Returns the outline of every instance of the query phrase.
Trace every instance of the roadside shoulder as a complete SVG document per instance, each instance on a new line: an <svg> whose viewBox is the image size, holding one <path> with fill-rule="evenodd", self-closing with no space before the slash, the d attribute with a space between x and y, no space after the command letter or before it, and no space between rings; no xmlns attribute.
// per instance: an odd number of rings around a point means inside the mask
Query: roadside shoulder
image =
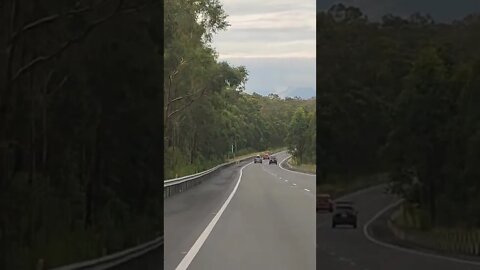
<svg viewBox="0 0 480 270"><path fill-rule="evenodd" d="M292 165L288 162L291 158L291 156L288 156L288 157L281 161L280 160L279 166L283 169L298 173L304 174L312 176L316 176L316 174L314 170L312 169L308 169Z"/></svg>
<svg viewBox="0 0 480 270"><path fill-rule="evenodd" d="M480 256L467 255L456 252L452 252L431 246L427 247L415 241L408 237L408 233L391 224L391 215L397 210L400 204L397 205L388 209L389 210L379 212L379 214L371 219L364 227L364 232L366 237L377 244L383 245L392 248L416 254L416 255L432 257L439 259L443 259L456 262L480 266Z"/></svg>

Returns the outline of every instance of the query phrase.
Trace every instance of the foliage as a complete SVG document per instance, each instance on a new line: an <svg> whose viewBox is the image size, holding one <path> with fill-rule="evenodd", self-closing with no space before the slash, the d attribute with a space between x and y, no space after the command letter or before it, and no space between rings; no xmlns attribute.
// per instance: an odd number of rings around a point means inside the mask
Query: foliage
<svg viewBox="0 0 480 270"><path fill-rule="evenodd" d="M318 131L319 184L326 184L331 174L353 175L376 171L390 171L392 183L391 192L401 195L427 216L428 226L444 225L451 226L460 224L480 227L478 204L479 192L477 163L480 152L478 131L480 111L478 89L479 58L473 44L478 41L479 20L477 15L469 15L465 19L448 24L434 22L430 16L416 13L406 19L388 13L380 23L368 21L357 9L338 4L325 12L317 13L317 56L319 60L317 69Z"/></svg>
<svg viewBox="0 0 480 270"><path fill-rule="evenodd" d="M305 107L299 107L293 115L288 127L288 133L285 140L289 148L289 150L297 164L315 163L316 155L315 147L316 143L316 138L315 111L306 111Z"/></svg>
<svg viewBox="0 0 480 270"><path fill-rule="evenodd" d="M232 144L237 155L248 149L255 152L284 145L283 138L287 131L287 124L296 107L309 101L290 99L283 99L273 93L267 97L256 94L245 93L245 83L249 74L244 66L234 67L225 62L218 61L216 53L211 44L211 34L225 29L228 25L225 15L218 0L205 0L199 2L200 7L187 0L167 0L165 4L166 15L164 32L165 36L164 102L165 178L168 179L204 170L231 157Z"/></svg>
<svg viewBox="0 0 480 270"><path fill-rule="evenodd" d="M125 1L32 1L10 0L1 3L0 32L0 153L0 269L33 269L41 258L46 268L95 257L126 248L151 239L163 231L162 216L163 200L161 195L162 187L158 180L163 177L158 162L161 158L162 140L162 126L157 119L162 112L160 108L162 88L160 77L162 66L161 44L156 38L163 32L158 23L163 14L160 1L143 0Z"/></svg>

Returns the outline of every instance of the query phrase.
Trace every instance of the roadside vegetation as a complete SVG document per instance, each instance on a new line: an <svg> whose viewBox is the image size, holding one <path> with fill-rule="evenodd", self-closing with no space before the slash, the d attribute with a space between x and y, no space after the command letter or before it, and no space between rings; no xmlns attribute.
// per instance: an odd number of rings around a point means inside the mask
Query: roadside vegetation
<svg viewBox="0 0 480 270"><path fill-rule="evenodd" d="M317 183L317 193L322 194L330 194L334 200L345 195L370 187L388 182L388 173L369 173L364 175L359 174L354 176L350 175L341 174L335 175L330 175L328 181Z"/></svg>
<svg viewBox="0 0 480 270"><path fill-rule="evenodd" d="M369 21L358 8L337 4L328 10L317 14L317 63L318 156L318 186L338 183L338 177L355 180L357 176L387 172L392 183L390 191L406 199L410 217L418 221L415 226L427 230L440 227L461 228L480 227L480 141L480 58L478 51L480 24L480 15L471 15L452 23L436 23L430 16L417 13L405 19L391 14L385 15L380 22Z"/></svg>
<svg viewBox="0 0 480 270"><path fill-rule="evenodd" d="M287 161L293 170L303 171L310 173L316 173L316 107L314 102L314 106L308 107L304 106L297 108L295 112L288 123L288 131L285 140L288 147L288 150L293 156Z"/></svg>
<svg viewBox="0 0 480 270"><path fill-rule="evenodd" d="M255 93L251 94L247 93L241 88L234 89L226 85L224 88L212 93L208 92L180 113L177 118L172 118L165 133L166 138L165 159L165 180L190 174L210 168L222 163L229 159L233 158L232 145L235 156L247 155L267 151L272 151L285 145L284 139L288 131L288 125L292 116L297 108L301 106L315 107L315 99L303 100L299 98L281 98L275 94L264 96Z"/></svg>
<svg viewBox="0 0 480 270"><path fill-rule="evenodd" d="M163 234L163 179L178 174L187 174L213 166L231 157L231 144L236 143L236 156L283 146L288 120L298 106L311 102L297 98L283 99L273 94L267 97L245 93L243 87L248 75L244 67L234 67L217 60L217 55L210 42L213 34L227 28L226 16L218 0L189 1L185 0L79 1L22 1L6 0L0 4L0 186L0 269L44 269L97 257L137 245ZM165 169L161 165L162 155L165 159Z"/></svg>
<svg viewBox="0 0 480 270"><path fill-rule="evenodd" d="M158 183L161 178L162 123L157 119L161 114L162 30L160 26L163 16L160 2L148 0L114 1L21 1L7 0L0 3L0 148L0 269L47 269L60 265L103 255L153 239L163 231L162 216L163 203L162 188Z"/></svg>
<svg viewBox="0 0 480 270"><path fill-rule="evenodd" d="M295 110L300 106L315 107L315 100L303 100L299 98L282 98L275 94L264 96L255 93L250 94L245 91L245 84L248 78L248 71L242 66L236 67L218 60L217 54L211 44L212 35L227 28L226 14L211 1L199 1L209 3L197 8L191 1L183 1L166 0L165 5L166 15L165 28L164 113L165 179L187 175L213 167L232 157L232 147L237 156L285 146L284 138L287 133L288 124ZM198 24L196 14L209 14ZM190 7L197 11L194 13L184 7Z"/></svg>
<svg viewBox="0 0 480 270"><path fill-rule="evenodd" d="M295 158L291 158L287 161L286 161L291 170L313 174L316 174L316 164L298 164L298 162L293 159Z"/></svg>

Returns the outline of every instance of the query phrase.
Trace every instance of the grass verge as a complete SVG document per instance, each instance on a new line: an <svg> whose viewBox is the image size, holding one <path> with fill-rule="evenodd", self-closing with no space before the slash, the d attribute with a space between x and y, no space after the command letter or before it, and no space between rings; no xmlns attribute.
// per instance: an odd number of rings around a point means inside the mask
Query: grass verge
<svg viewBox="0 0 480 270"><path fill-rule="evenodd" d="M316 174L316 164L299 164L294 161L291 158L286 161L286 162L290 169L296 171L314 174Z"/></svg>
<svg viewBox="0 0 480 270"><path fill-rule="evenodd" d="M426 226L423 220L423 215L416 210L403 204L400 208L395 211L391 216L392 222L397 231L402 231L396 234L397 238L413 246L436 251L441 253L450 254L474 256L477 258L480 254L480 228L452 227L453 228L435 227L426 229Z"/></svg>
<svg viewBox="0 0 480 270"><path fill-rule="evenodd" d="M373 173L375 174L360 175L356 176L338 175L333 175L323 183L317 183L317 194L326 193L331 195L335 199L350 193L366 188L388 182L388 175L385 173Z"/></svg>

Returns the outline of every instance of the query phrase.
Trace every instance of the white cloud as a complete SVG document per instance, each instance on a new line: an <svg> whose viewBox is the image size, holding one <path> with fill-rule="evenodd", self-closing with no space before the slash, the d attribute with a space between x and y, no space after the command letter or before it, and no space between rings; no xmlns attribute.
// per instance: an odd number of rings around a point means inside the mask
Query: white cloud
<svg viewBox="0 0 480 270"><path fill-rule="evenodd" d="M291 89L315 88L316 27L316 0L223 0L222 3L225 11L228 15L227 21L231 24L227 30L216 35L213 44L219 55L220 60L232 60L237 65L245 65L249 73L249 80L246 88L263 94L276 92L282 95L287 93L291 96ZM302 70L295 70L292 66L299 66ZM311 63L306 66L305 61Z"/></svg>
<svg viewBox="0 0 480 270"><path fill-rule="evenodd" d="M245 0L225 0L221 2L228 16L227 20L231 26L224 32L220 33L214 37L214 45L222 58L235 57L257 57L261 56L266 57L278 56L285 57L315 57L315 48L316 3L314 0L265 0L261 1Z"/></svg>
<svg viewBox="0 0 480 270"><path fill-rule="evenodd" d="M231 25L230 31L238 29L249 29L253 30L262 29L276 29L285 30L289 28L302 28L306 31L315 31L315 23L316 25L315 17L311 16L312 12L305 10L290 10L286 11L269 12L261 13L236 15L230 16L228 20Z"/></svg>
<svg viewBox="0 0 480 270"><path fill-rule="evenodd" d="M299 53L271 53L267 54L263 53L264 54L238 53L233 53L231 54L223 54L219 56L220 61L221 60L226 60L234 58L239 59L274 59L285 58L289 59L296 58L312 58L312 55Z"/></svg>
<svg viewBox="0 0 480 270"><path fill-rule="evenodd" d="M314 40L298 40L274 42L275 41L265 41L255 40L247 43L229 42L221 42L216 47L221 49L220 58L224 59L227 58L315 58L315 45Z"/></svg>

